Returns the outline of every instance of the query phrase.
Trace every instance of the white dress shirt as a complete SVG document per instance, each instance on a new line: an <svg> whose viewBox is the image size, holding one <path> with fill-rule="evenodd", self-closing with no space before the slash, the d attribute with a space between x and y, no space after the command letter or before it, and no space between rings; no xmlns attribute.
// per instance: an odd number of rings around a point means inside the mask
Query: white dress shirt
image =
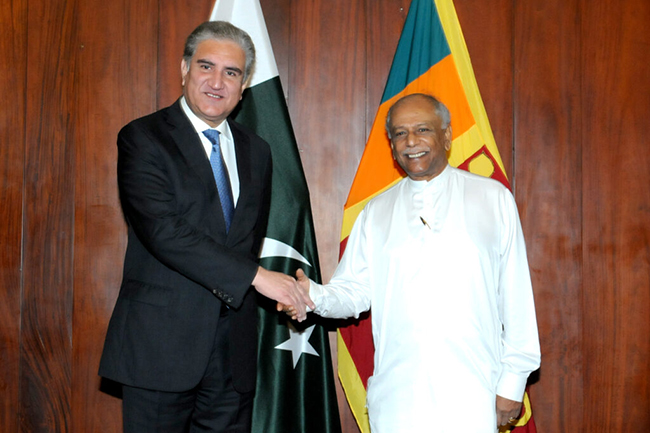
<svg viewBox="0 0 650 433"><path fill-rule="evenodd" d="M202 132L208 129L217 129L220 133L219 140L223 158L228 174L232 191L233 201L236 206L238 200L240 189L234 140L227 121L224 121L215 128L211 127L192 112L183 95L180 102L183 110L196 130L205 150L208 161L212 152L212 144Z"/></svg>

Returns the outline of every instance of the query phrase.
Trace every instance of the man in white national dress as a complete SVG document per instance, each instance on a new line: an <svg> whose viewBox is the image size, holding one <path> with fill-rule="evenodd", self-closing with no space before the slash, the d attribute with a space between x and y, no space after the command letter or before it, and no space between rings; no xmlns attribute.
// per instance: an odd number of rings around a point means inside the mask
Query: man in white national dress
<svg viewBox="0 0 650 433"><path fill-rule="evenodd" d="M533 296L524 240L514 197L501 183L451 167L446 160L452 139L449 110L430 95L414 94L399 99L389 110L386 126L394 158L408 176L393 187L371 200L357 218L341 261L329 284L321 285L311 282L299 270L297 279L316 305L315 313L325 317L338 318L355 317L372 307L372 326L375 348L373 376L368 380L367 405L372 433L419 432L423 431L479 433L494 432L497 426L515 422L520 413L527 377L540 366L540 351ZM299 316L293 306L277 305L291 317Z"/></svg>

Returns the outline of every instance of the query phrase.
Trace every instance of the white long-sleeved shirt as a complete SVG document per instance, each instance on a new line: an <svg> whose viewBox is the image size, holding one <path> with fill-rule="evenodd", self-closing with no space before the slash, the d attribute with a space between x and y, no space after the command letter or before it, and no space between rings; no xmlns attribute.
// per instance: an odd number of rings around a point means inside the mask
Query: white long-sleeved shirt
<svg viewBox="0 0 650 433"><path fill-rule="evenodd" d="M496 431L495 395L521 402L528 375L540 366L540 352L532 290L523 235L515 202L510 192L498 182L447 166L443 172L429 182L406 179L369 202L356 221L341 262L328 285L311 284L310 295L317 307L315 313L325 317L355 317L372 307L372 328L375 347L373 375L368 382L367 403L372 433L418 432L422 431L480 433Z"/></svg>

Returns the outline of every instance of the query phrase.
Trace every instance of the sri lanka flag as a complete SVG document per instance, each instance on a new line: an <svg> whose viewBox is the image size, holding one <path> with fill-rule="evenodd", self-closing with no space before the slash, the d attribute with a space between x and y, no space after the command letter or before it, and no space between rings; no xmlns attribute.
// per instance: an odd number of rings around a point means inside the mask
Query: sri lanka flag
<svg viewBox="0 0 650 433"><path fill-rule="evenodd" d="M385 128L386 115L390 106L402 96L413 93L428 93L440 99L451 111L453 137L449 161L451 165L500 181L509 188L508 182L477 85L465 43L452 0L412 0L378 111L344 209L341 239L341 255L344 250L353 225L360 212L369 200L399 182L405 175L393 160ZM367 380L372 375L374 349L372 340L370 319L366 318L338 330L338 355L339 375L354 415L363 433L370 433L365 404ZM524 414L517 425L517 433L535 432L529 401L526 394Z"/></svg>

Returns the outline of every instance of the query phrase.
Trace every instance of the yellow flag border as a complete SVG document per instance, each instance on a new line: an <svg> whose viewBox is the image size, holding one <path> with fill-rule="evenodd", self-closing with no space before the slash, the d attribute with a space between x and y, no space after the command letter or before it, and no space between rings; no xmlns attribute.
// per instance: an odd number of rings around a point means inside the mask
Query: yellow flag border
<svg viewBox="0 0 650 433"><path fill-rule="evenodd" d="M492 154L499 165L504 174L506 173L494 137L480 93L478 87L464 37L461 30L460 24L452 0L433 0L436 5L443 29L448 41L449 47L457 67L458 72L470 107L481 135L485 141L485 145Z"/></svg>
<svg viewBox="0 0 650 433"><path fill-rule="evenodd" d="M341 335L339 330L337 330L338 362L338 374L347 400L353 415L361 432L362 433L371 433L370 429L366 403L366 390L356 368L353 360Z"/></svg>

